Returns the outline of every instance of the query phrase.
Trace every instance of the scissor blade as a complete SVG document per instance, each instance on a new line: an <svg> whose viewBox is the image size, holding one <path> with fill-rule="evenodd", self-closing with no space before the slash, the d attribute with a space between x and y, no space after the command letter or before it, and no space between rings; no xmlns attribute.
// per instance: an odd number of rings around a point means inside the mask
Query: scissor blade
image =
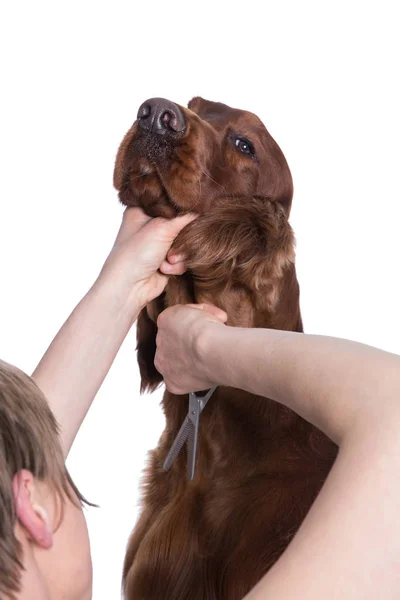
<svg viewBox="0 0 400 600"><path fill-rule="evenodd" d="M164 471L168 471L188 438L189 432L192 425L188 417L183 421L183 422L181 427L174 441L164 462L163 467Z"/></svg>
<svg viewBox="0 0 400 600"><path fill-rule="evenodd" d="M198 436L198 428L199 422L198 417L193 424L191 422L191 429L189 433L187 445L187 476L190 481L194 478L194 474L196 461L197 448Z"/></svg>

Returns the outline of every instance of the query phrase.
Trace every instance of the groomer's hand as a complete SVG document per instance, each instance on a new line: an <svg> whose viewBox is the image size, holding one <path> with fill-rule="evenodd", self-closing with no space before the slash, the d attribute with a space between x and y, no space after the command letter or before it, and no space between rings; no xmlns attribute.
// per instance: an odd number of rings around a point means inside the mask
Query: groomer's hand
<svg viewBox="0 0 400 600"><path fill-rule="evenodd" d="M105 263L98 280L103 285L105 284L118 294L125 295L134 300L135 310L139 310L149 302L161 294L165 287L168 279L168 275L179 275L185 271L183 257L175 256L169 253L172 243L181 230L189 223L197 217L193 213L171 219L155 218L148 217L140 208L126 208L123 217L122 223L113 247Z"/></svg>
<svg viewBox="0 0 400 600"><path fill-rule="evenodd" d="M181 394L193 391L204 390L219 384L207 377L207 367L204 360L204 346L207 342L207 333L210 328L220 327L222 336L224 332L224 324L227 320L227 314L222 310L214 306L205 304L194 305L178 305L167 309L161 313L158 319L157 349L155 359L155 365L157 369L163 376L167 389L173 393Z"/></svg>

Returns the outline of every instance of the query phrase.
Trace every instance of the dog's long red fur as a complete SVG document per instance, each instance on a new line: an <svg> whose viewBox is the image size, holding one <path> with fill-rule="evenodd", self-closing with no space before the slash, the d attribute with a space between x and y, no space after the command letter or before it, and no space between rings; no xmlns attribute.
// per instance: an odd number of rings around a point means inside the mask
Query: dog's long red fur
<svg viewBox="0 0 400 600"><path fill-rule="evenodd" d="M144 480L142 514L129 542L124 569L124 589L127 600L240 600L272 566L289 543L308 511L327 475L336 455L337 447L314 427L283 406L237 389L219 387L202 414L195 477L189 482L186 475L186 452L182 451L169 472L164 472L162 464L187 412L188 398L165 392L163 402L166 419L166 428L156 449L152 451ZM201 215L181 232L174 246L186 255L187 273L180 277L171 278L164 293L141 313L137 325L138 354L143 390L156 388L162 379L154 366L157 315L167 306L179 303L208 302L223 308L228 314L230 326L263 327L302 332L298 285L294 262L294 236L288 221L293 193L291 175L283 154L260 120L253 114L195 97L187 109L180 107L186 122L186 130L182 135L169 140L141 132L136 121L125 137L117 155L114 182L123 204L142 207L152 216L171 217L180 212L195 211ZM254 152L243 152L251 146Z"/></svg>

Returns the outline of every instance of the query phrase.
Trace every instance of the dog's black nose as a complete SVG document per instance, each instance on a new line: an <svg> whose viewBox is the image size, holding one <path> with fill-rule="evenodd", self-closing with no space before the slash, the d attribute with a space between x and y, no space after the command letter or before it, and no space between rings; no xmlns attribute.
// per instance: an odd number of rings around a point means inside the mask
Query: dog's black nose
<svg viewBox="0 0 400 600"><path fill-rule="evenodd" d="M140 107L137 116L140 128L144 131L163 135L167 133L176 134L184 132L186 128L186 123L183 113L177 105L163 98L153 98L145 101Z"/></svg>

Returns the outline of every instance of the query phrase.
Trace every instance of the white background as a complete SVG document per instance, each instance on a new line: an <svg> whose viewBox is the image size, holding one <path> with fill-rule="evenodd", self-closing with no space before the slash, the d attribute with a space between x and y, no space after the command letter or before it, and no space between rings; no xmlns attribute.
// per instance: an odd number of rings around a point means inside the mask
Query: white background
<svg viewBox="0 0 400 600"><path fill-rule="evenodd" d="M4 2L0 9L1 102L0 119L0 287L0 356L31 373L59 327L96 277L116 235L122 211L112 186L113 163L119 142L134 119L140 103L151 96L163 96L184 105L194 94L256 112L282 147L292 170L296 190L291 221L298 239L298 267L304 323L308 332L347 337L400 353L398 261L399 177L399 40L394 1L274 2L110 2ZM82 428L69 459L71 473L84 494L102 507L87 511L94 561L94 600L118 598L125 545L137 515L138 481L147 450L155 445L163 425L158 395L140 397L133 330L125 343Z"/></svg>

